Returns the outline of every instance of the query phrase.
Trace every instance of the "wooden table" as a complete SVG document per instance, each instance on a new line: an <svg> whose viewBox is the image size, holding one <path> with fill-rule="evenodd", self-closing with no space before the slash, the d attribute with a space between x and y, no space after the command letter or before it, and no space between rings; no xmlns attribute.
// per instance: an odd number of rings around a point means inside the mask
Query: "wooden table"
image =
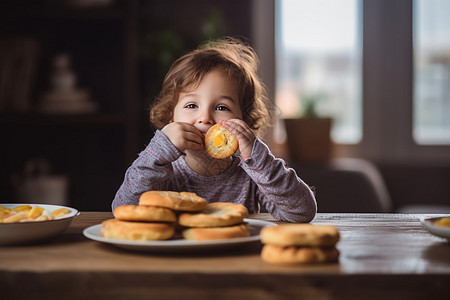
<svg viewBox="0 0 450 300"><path fill-rule="evenodd" d="M0 299L7 299L154 299L327 299L331 298L370 299L422 299L450 295L450 243L425 231L419 222L420 215L388 214L318 214L312 223L334 225L341 231L341 241L337 244L341 254L339 263L320 265L274 265L263 262L260 257L261 244L258 242L241 247L221 251L194 253L158 253L130 251L87 239L82 234L83 229L113 216L109 212L83 212L61 236L49 243L36 245L0 247ZM268 213L250 216L256 219L274 221Z"/></svg>

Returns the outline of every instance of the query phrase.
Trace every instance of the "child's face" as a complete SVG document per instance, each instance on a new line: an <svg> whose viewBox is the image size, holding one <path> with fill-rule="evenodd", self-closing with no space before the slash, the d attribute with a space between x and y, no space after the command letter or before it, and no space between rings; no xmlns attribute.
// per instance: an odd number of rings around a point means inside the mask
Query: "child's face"
<svg viewBox="0 0 450 300"><path fill-rule="evenodd" d="M173 122L186 122L193 125L202 132L205 133L213 125L217 123L221 120L227 120L235 118L240 119L243 117L239 102L238 90L233 82L227 78L223 72L219 71L212 71L205 75L203 79L195 89L181 93L177 104L174 109Z"/></svg>

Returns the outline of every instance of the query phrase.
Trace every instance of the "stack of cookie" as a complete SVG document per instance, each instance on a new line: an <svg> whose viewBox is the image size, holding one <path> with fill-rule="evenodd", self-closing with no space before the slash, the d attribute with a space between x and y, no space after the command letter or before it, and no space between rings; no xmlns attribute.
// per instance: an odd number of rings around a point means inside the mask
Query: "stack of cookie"
<svg viewBox="0 0 450 300"><path fill-rule="evenodd" d="M175 233L175 229L177 218L177 213L184 212L198 212L204 210L207 206L207 201L193 193L184 192L154 191L150 191L142 194L140 198L139 205L125 205L117 207L113 212L115 219L106 220L102 224L100 232L103 237L116 239L145 241L152 240L166 240L172 238Z"/></svg>
<svg viewBox="0 0 450 300"><path fill-rule="evenodd" d="M282 264L309 264L333 262L338 261L339 256L339 252L336 245L340 237L339 232L336 227L327 225L297 224L282 224L277 226L263 228L260 233L261 241L264 245L261 252L261 256L262 260L269 263Z"/></svg>
<svg viewBox="0 0 450 300"><path fill-rule="evenodd" d="M248 211L246 207L240 204L218 202L207 204L206 210L196 213L183 213L179 215L178 224L184 227L182 231L182 236L186 239L200 241L226 239L231 238L246 237L250 235L248 224L244 222L244 218L248 216Z"/></svg>

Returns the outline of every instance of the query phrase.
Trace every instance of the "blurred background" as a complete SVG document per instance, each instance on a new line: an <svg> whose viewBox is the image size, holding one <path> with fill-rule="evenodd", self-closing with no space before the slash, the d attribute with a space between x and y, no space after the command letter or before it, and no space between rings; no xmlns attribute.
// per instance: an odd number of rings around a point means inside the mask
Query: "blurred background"
<svg viewBox="0 0 450 300"><path fill-rule="evenodd" d="M239 37L254 47L261 60L260 74L278 108L278 122L263 138L275 155L284 158L303 180L315 188L320 212L419 212L450 213L450 2L443 0L203 0L193 1L159 0L5 0L0 2L0 202L24 202L64 204L83 210L108 210L127 168L148 143L154 132L148 121L148 107L158 93L164 76L173 61L206 40L226 36Z"/></svg>

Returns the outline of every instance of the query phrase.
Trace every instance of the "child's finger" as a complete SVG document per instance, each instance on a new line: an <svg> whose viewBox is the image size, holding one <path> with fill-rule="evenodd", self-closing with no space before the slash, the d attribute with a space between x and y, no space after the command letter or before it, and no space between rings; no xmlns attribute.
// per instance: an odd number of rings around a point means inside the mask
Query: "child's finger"
<svg viewBox="0 0 450 300"><path fill-rule="evenodd" d="M245 161L250 158L254 140L257 138L253 132L243 120L235 119L231 119L226 121L221 121L220 123L235 136L239 143L239 147L241 158Z"/></svg>
<svg viewBox="0 0 450 300"><path fill-rule="evenodd" d="M187 140L189 142L197 144L203 147L204 142L201 136L200 137L197 133L191 132L186 132L184 136L185 140Z"/></svg>
<svg viewBox="0 0 450 300"><path fill-rule="evenodd" d="M186 141L185 144L185 150L200 150L204 149L203 143L199 143L191 141Z"/></svg>
<svg viewBox="0 0 450 300"><path fill-rule="evenodd" d="M182 152L189 148L194 149L199 149L203 148L203 140L202 133L196 128L192 125L188 123L180 122L173 122L165 126L162 130L175 146L178 149Z"/></svg>
<svg viewBox="0 0 450 300"><path fill-rule="evenodd" d="M253 132L243 120L235 119L231 119L226 121L221 121L221 124L234 135L235 135L238 140L243 138L249 140L250 140L254 138L254 134Z"/></svg>

